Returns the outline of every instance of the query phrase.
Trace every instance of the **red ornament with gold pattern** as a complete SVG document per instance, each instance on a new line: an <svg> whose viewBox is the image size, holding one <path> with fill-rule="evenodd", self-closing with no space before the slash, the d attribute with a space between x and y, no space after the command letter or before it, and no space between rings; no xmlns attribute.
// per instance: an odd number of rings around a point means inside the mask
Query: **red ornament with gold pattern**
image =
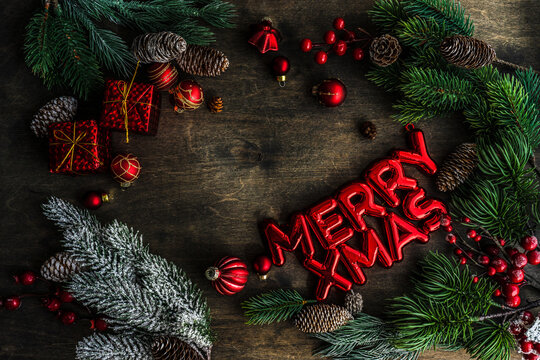
<svg viewBox="0 0 540 360"><path fill-rule="evenodd" d="M260 53L265 53L268 51L278 51L279 48L278 43L282 40L281 35L277 29L273 28L272 19L265 17L257 24L253 26L253 33L248 42L253 45L258 49Z"/></svg>
<svg viewBox="0 0 540 360"><path fill-rule="evenodd" d="M136 180L137 180L140 174L141 168L140 162L138 160L133 154L119 154L112 160L111 165L111 171L113 174L115 180L120 183L121 187L129 187Z"/></svg>
<svg viewBox="0 0 540 360"><path fill-rule="evenodd" d="M219 293L223 295L232 295L241 291L244 287L247 281L249 272L245 263L240 259L236 257L226 256L217 262L214 266L210 267L205 271L205 275L208 280L212 281L212 285L216 290Z"/></svg>
<svg viewBox="0 0 540 360"><path fill-rule="evenodd" d="M171 94L171 101L174 106L174 110L179 113L180 113L186 110L190 111L195 110L203 104L204 100L204 96L202 87L194 80L182 80L174 89L168 90Z"/></svg>
<svg viewBox="0 0 540 360"><path fill-rule="evenodd" d="M156 86L159 91L165 91L175 86L178 80L178 72L174 65L170 63L154 63L149 66L148 71L148 75L150 80L154 86Z"/></svg>
<svg viewBox="0 0 540 360"><path fill-rule="evenodd" d="M340 105L345 101L347 94L347 90L345 84L338 79L328 79L313 87L312 91L313 95L317 97L320 103L328 107L336 107Z"/></svg>

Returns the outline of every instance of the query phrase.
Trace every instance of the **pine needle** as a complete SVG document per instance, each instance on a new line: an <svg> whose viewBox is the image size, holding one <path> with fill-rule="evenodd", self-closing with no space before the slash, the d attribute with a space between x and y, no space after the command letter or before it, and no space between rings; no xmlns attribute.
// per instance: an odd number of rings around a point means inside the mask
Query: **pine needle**
<svg viewBox="0 0 540 360"><path fill-rule="evenodd" d="M246 324L251 325L260 325L283 321L291 318L301 310L306 303L315 303L315 300L304 300L302 296L295 290L282 289L278 289L255 296L242 303L242 307L245 311L245 315L248 319Z"/></svg>

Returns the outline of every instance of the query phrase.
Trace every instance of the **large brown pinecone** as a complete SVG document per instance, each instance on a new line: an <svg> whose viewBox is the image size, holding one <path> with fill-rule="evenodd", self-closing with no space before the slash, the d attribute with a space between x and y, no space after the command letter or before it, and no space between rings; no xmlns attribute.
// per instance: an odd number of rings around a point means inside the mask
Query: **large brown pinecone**
<svg viewBox="0 0 540 360"><path fill-rule="evenodd" d="M317 333L334 331L344 325L353 318L350 312L341 306L318 303L314 305L304 307L296 317L294 321L299 330L308 333Z"/></svg>
<svg viewBox="0 0 540 360"><path fill-rule="evenodd" d="M457 66L469 69L476 69L490 64L496 60L496 53L492 46L481 40L471 37L460 35L454 35L445 39L440 46L440 53L448 62Z"/></svg>
<svg viewBox="0 0 540 360"><path fill-rule="evenodd" d="M30 127L36 136L42 138L47 136L48 132L48 126L51 124L61 122L72 121L77 110L78 103L74 97L64 96L53 99L45 104L34 116L31 122Z"/></svg>
<svg viewBox="0 0 540 360"><path fill-rule="evenodd" d="M152 355L155 360L204 360L206 359L191 346L185 342L176 337L166 336L160 336L162 337L155 338L152 344Z"/></svg>
<svg viewBox="0 0 540 360"><path fill-rule="evenodd" d="M180 36L171 32L160 32L158 33L149 33L138 36L133 41L132 46L132 50L136 58L143 63L168 63L174 59L186 50L187 44L185 40Z"/></svg>
<svg viewBox="0 0 540 360"><path fill-rule="evenodd" d="M82 270L79 263L73 258L73 256L66 252L60 252L48 259L42 266L40 271L43 278L55 282L64 282L70 279L72 275Z"/></svg>
<svg viewBox="0 0 540 360"><path fill-rule="evenodd" d="M395 62L398 58L402 51L401 46L396 38L388 34L386 34L379 37L373 39L370 46L369 52L371 61L377 65L384 67L388 66Z"/></svg>
<svg viewBox="0 0 540 360"><path fill-rule="evenodd" d="M229 61L223 52L209 47L189 44L185 52L184 52L175 58L181 70L191 75L204 76L217 76L226 71L229 65Z"/></svg>
<svg viewBox="0 0 540 360"><path fill-rule="evenodd" d="M461 184L472 174L478 163L476 148L476 144L472 143L464 143L456 147L455 151L449 155L447 157L440 168L436 180L436 185L439 191L444 192L451 191L458 187Z"/></svg>
<svg viewBox="0 0 540 360"><path fill-rule="evenodd" d="M354 316L362 312L363 308L363 299L362 295L351 290L351 291L347 292L346 296L345 297L345 307L349 313L353 315Z"/></svg>

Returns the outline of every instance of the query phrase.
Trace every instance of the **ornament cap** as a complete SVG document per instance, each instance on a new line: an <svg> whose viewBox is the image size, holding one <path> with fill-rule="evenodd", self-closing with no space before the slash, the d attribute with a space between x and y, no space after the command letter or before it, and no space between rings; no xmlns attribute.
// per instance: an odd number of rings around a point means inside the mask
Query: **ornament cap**
<svg viewBox="0 0 540 360"><path fill-rule="evenodd" d="M205 276L208 280L213 281L217 280L220 276L221 275L220 271L217 267L213 266L208 268L207 268L205 272Z"/></svg>
<svg viewBox="0 0 540 360"><path fill-rule="evenodd" d="M101 195L102 202L105 203L109 203L111 201L112 197L108 194L104 192Z"/></svg>
<svg viewBox="0 0 540 360"><path fill-rule="evenodd" d="M263 281L267 280L268 276L268 274L258 274L259 279L262 281Z"/></svg>
<svg viewBox="0 0 540 360"><path fill-rule="evenodd" d="M284 75L279 75L281 76L277 76L276 78L278 82L280 87L284 87L286 83L286 76Z"/></svg>

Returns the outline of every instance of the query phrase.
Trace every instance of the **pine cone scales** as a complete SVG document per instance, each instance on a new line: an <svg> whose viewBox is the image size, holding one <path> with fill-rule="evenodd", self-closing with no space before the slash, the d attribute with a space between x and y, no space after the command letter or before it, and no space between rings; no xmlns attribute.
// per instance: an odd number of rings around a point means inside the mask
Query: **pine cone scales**
<svg viewBox="0 0 540 360"><path fill-rule="evenodd" d="M325 304L321 303L305 307L300 311L294 321L299 330L308 333L317 333L334 331L344 325L353 318L350 312L341 306Z"/></svg>
<svg viewBox="0 0 540 360"><path fill-rule="evenodd" d="M78 104L76 99L73 97L63 96L54 99L45 104L34 116L31 122L30 127L33 132L37 137L42 138L46 137L48 133L48 126L54 123L72 121L77 109Z"/></svg>
<svg viewBox="0 0 540 360"><path fill-rule="evenodd" d="M155 339L152 344L152 355L155 360L205 360L203 356L198 353L193 347L176 337L161 336Z"/></svg>
<svg viewBox="0 0 540 360"><path fill-rule="evenodd" d="M82 270L79 263L74 259L72 255L66 252L60 252L48 259L42 266L40 271L43 278L55 282L64 282L70 279L72 275Z"/></svg>
<svg viewBox="0 0 540 360"><path fill-rule="evenodd" d="M439 191L444 192L451 191L458 187L461 184L472 174L478 163L476 151L476 144L472 143L464 143L456 147L455 151L448 156L443 163L436 179L436 185Z"/></svg>
<svg viewBox="0 0 540 360"><path fill-rule="evenodd" d="M363 308L363 299L362 295L351 290L351 291L347 292L346 296L345 297L345 307L349 313L353 315L353 316L358 314L362 312Z"/></svg>
<svg viewBox="0 0 540 360"><path fill-rule="evenodd" d="M369 51L371 61L377 65L383 67L389 66L397 60L402 51L401 47L398 40L394 37L388 34L385 34L372 40Z"/></svg>
<svg viewBox="0 0 540 360"><path fill-rule="evenodd" d="M177 56L176 60L181 70L191 75L204 76L217 76L226 71L229 65L229 61L223 52L209 47L194 45L188 45L186 51Z"/></svg>
<svg viewBox="0 0 540 360"><path fill-rule="evenodd" d="M445 39L440 46L440 53L449 63L468 69L477 69L490 64L496 59L496 53L492 46L481 40L471 37L460 35L454 35Z"/></svg>
<svg viewBox="0 0 540 360"><path fill-rule="evenodd" d="M209 110L213 113L218 113L223 111L223 101L221 97L216 97L216 96L212 98L212 99L208 104L208 106Z"/></svg>
<svg viewBox="0 0 540 360"><path fill-rule="evenodd" d="M371 140L375 139L377 132L376 126L371 122L369 121L364 121L360 126L360 130L362 135L367 138Z"/></svg>
<svg viewBox="0 0 540 360"><path fill-rule="evenodd" d="M132 50L136 58L143 63L166 63L171 61L186 50L187 44L185 40L180 36L171 32L160 32L158 33L150 33L137 36L133 41L132 46Z"/></svg>

